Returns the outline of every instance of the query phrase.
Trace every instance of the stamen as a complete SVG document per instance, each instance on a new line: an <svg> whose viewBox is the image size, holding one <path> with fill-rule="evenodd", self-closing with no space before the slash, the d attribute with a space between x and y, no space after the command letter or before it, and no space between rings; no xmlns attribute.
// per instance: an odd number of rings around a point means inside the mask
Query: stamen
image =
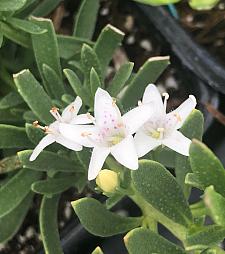
<svg viewBox="0 0 225 254"><path fill-rule="evenodd" d="M177 119L177 121L181 122L182 120L181 116L176 112L175 111L174 115Z"/></svg>
<svg viewBox="0 0 225 254"><path fill-rule="evenodd" d="M82 133L81 134L82 137L87 137L93 134L88 132L84 132Z"/></svg>
<svg viewBox="0 0 225 254"><path fill-rule="evenodd" d="M53 116L53 118L54 116L56 120L60 121L62 118L58 111L60 110L56 107L53 107L50 111L50 112Z"/></svg>
<svg viewBox="0 0 225 254"><path fill-rule="evenodd" d="M141 100L138 101L138 106L141 106L143 104Z"/></svg>
<svg viewBox="0 0 225 254"><path fill-rule="evenodd" d="M90 120L94 123L95 123L95 119L89 112L87 113L86 114L88 119Z"/></svg>
<svg viewBox="0 0 225 254"><path fill-rule="evenodd" d="M49 129L49 127L47 126L43 126L39 125L39 123L37 120L33 122L33 126L42 130L47 133Z"/></svg>
<svg viewBox="0 0 225 254"><path fill-rule="evenodd" d="M166 98L164 98L164 104L163 102L164 106L165 112L167 107L167 102L169 98L169 94L167 93L163 93L162 96Z"/></svg>
<svg viewBox="0 0 225 254"><path fill-rule="evenodd" d="M75 110L75 106L71 106L69 110L70 112L74 112Z"/></svg>
<svg viewBox="0 0 225 254"><path fill-rule="evenodd" d="M112 105L115 106L116 106L116 99L114 97L112 100Z"/></svg>

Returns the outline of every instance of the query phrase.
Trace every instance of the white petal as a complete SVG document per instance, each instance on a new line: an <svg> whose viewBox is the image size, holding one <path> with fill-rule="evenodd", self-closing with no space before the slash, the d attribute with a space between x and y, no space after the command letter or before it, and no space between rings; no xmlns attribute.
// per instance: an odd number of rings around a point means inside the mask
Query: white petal
<svg viewBox="0 0 225 254"><path fill-rule="evenodd" d="M137 107L129 111L125 114L122 116L123 122L125 125L130 135L134 133L145 123L146 123L149 118L151 118L153 112L150 104L146 104L145 106L144 104L142 105Z"/></svg>
<svg viewBox="0 0 225 254"><path fill-rule="evenodd" d="M181 155L189 156L189 149L191 142L191 140L186 137L180 132L175 130L169 137L163 140L162 139L162 144L177 152L178 153L183 154Z"/></svg>
<svg viewBox="0 0 225 254"><path fill-rule="evenodd" d="M178 108L171 112L167 114L166 118L176 117L178 120L175 128L178 129L181 127L188 116L196 106L196 100L194 96L192 95L190 95L188 99L183 102Z"/></svg>
<svg viewBox="0 0 225 254"><path fill-rule="evenodd" d="M131 135L127 137L119 143L111 148L111 153L118 162L128 168L131 169L135 170L138 169L138 158L134 143L133 137Z"/></svg>
<svg viewBox="0 0 225 254"><path fill-rule="evenodd" d="M161 95L159 91L155 85L153 84L149 84L146 88L144 93L142 102L145 104L149 103L153 103L154 105L154 110L158 110L156 111L160 114L165 114L165 111Z"/></svg>
<svg viewBox="0 0 225 254"><path fill-rule="evenodd" d="M100 88L98 88L95 95L94 112L95 117L97 125L100 127L105 126L109 127L115 123L120 122L121 122L121 114L117 106L110 95L109 94L109 93L104 90Z"/></svg>
<svg viewBox="0 0 225 254"><path fill-rule="evenodd" d="M41 140L37 146L36 146L31 155L29 159L30 161L34 161L44 148L51 144L55 142L55 136L50 134L47 135L43 138Z"/></svg>
<svg viewBox="0 0 225 254"><path fill-rule="evenodd" d="M134 137L134 141L135 147L139 158L143 156L152 150L160 145L161 145L161 141L157 139L155 139L144 133L145 132L141 130L139 131L138 131Z"/></svg>
<svg viewBox="0 0 225 254"><path fill-rule="evenodd" d="M79 144L67 139L67 138L64 137L60 135L59 134L56 138L56 142L72 150L77 151L81 151L82 149L82 145Z"/></svg>
<svg viewBox="0 0 225 254"><path fill-rule="evenodd" d="M94 145L94 144L91 139L91 135L95 134L96 128L94 125L74 125L62 123L60 123L59 126L59 130L62 135L63 136L68 139L83 146L88 147L93 147Z"/></svg>
<svg viewBox="0 0 225 254"><path fill-rule="evenodd" d="M92 116L91 116L88 114L82 114L78 115L75 117L74 118L70 123L71 124L89 124L93 123L93 121L94 117L92 120Z"/></svg>
<svg viewBox="0 0 225 254"><path fill-rule="evenodd" d="M69 123L78 113L82 105L82 101L80 97L78 96L77 96L74 101L74 102L71 103L66 107L62 113L63 122L64 121Z"/></svg>
<svg viewBox="0 0 225 254"><path fill-rule="evenodd" d="M91 158L88 171L88 180L92 180L95 179L99 172L102 168L103 164L104 164L105 160L109 154L110 153L110 149L106 147L97 147L97 146L93 149Z"/></svg>

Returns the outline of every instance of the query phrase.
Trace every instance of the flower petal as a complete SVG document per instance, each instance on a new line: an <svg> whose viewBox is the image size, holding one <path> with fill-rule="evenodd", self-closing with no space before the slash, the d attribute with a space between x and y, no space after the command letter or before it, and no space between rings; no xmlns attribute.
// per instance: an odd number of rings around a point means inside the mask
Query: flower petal
<svg viewBox="0 0 225 254"><path fill-rule="evenodd" d="M121 114L117 106L110 95L109 94L109 93L104 90L100 88L98 88L95 95L94 112L97 125L100 127L104 126L105 127L109 127L115 123L120 122L121 122Z"/></svg>
<svg viewBox="0 0 225 254"><path fill-rule="evenodd" d="M56 139L55 139L57 143L62 144L60 145L64 145L63 146L75 151L81 151L82 149L82 145L81 145L70 140L66 138L61 135L57 135Z"/></svg>
<svg viewBox="0 0 225 254"><path fill-rule="evenodd" d="M106 147L99 147L97 146L93 149L91 158L88 171L88 180L92 180L95 179L99 172L102 168L103 164L104 164L105 160L109 154L110 153L110 149Z"/></svg>
<svg viewBox="0 0 225 254"><path fill-rule="evenodd" d="M146 134L143 130L139 130L134 137L134 141L136 150L139 158L143 156L152 150L160 145L161 145L161 141L159 139L155 139Z"/></svg>
<svg viewBox="0 0 225 254"><path fill-rule="evenodd" d="M161 95L159 91L155 85L153 84L149 84L146 88L144 93L142 102L145 104L150 103L154 104L154 110L158 110L156 111L160 114L165 114L165 111Z"/></svg>
<svg viewBox="0 0 225 254"><path fill-rule="evenodd" d="M80 97L78 96L77 96L74 101L74 102L71 103L63 110L62 115L63 121L69 123L78 113L82 105L82 101Z"/></svg>
<svg viewBox="0 0 225 254"><path fill-rule="evenodd" d="M190 95L188 99L183 102L179 107L166 115L166 118L170 118L173 117L177 118L177 123L175 127L177 129L179 129L181 127L188 116L196 106L197 102L196 103L196 98L192 95Z"/></svg>
<svg viewBox="0 0 225 254"><path fill-rule="evenodd" d="M46 135L44 138L41 139L41 140L35 148L32 153L29 159L30 161L34 161L44 148L51 144L55 142L55 136L51 134Z"/></svg>
<svg viewBox="0 0 225 254"><path fill-rule="evenodd" d="M130 135L124 139L119 143L111 148L111 153L118 162L128 168L131 169L135 170L138 169L138 158L134 143L133 137Z"/></svg>
<svg viewBox="0 0 225 254"><path fill-rule="evenodd" d="M69 123L74 125L77 124L89 124L93 123L93 119L94 119L91 115L87 114L82 114L78 115Z"/></svg>
<svg viewBox="0 0 225 254"><path fill-rule="evenodd" d="M143 124L147 122L147 121L151 116L153 112L150 104L146 104L145 106L144 104L142 105L137 107L129 111L125 114L122 117L123 122L125 125L127 129L129 134L132 134L136 132Z"/></svg>
<svg viewBox="0 0 225 254"><path fill-rule="evenodd" d="M91 147L95 146L94 141L93 139L92 141L92 135L95 135L96 129L97 128L93 125L74 125L62 123L60 123L59 126L59 130L62 135L63 136L67 139L86 147Z"/></svg>
<svg viewBox="0 0 225 254"><path fill-rule="evenodd" d="M186 137L180 132L175 130L169 137L163 140L162 139L162 144L177 152L178 153L183 154L181 155L189 156L189 149L191 142L191 140Z"/></svg>

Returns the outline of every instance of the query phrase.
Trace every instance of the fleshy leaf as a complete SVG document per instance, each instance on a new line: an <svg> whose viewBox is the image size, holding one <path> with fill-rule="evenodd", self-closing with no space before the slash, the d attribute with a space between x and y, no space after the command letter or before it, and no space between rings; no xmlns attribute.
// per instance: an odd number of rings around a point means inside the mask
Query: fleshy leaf
<svg viewBox="0 0 225 254"><path fill-rule="evenodd" d="M13 11L17 10L21 8L25 5L26 1L27 0L1 0L0 3L0 11Z"/></svg>
<svg viewBox="0 0 225 254"><path fill-rule="evenodd" d="M167 171L165 167L157 162L148 160L140 160L139 163L139 169L135 171L132 171L132 177L134 186L144 199L157 211L155 216L159 216L161 214L166 217L172 222L176 224L179 224L187 228L192 220L191 213L186 200L180 186L176 181L174 177Z"/></svg>
<svg viewBox="0 0 225 254"><path fill-rule="evenodd" d="M17 170L21 168L22 168L22 164L20 162L18 158L19 157L15 155L13 156L3 158L5 159L0 160L0 174L2 174L16 170Z"/></svg>
<svg viewBox="0 0 225 254"><path fill-rule="evenodd" d="M186 250L188 251L200 249L206 249L209 247L216 245L224 239L225 235L225 228L218 226L214 225L210 225L203 228L202 230L187 237L186 242Z"/></svg>
<svg viewBox="0 0 225 254"><path fill-rule="evenodd" d="M81 5L76 16L75 17L75 24L74 28L73 35L78 37L83 38L91 39L93 35L95 28L98 12L100 5L99 0L91 0L93 1L86 0L82 0ZM88 19L87 17L88 15Z"/></svg>
<svg viewBox="0 0 225 254"><path fill-rule="evenodd" d="M101 249L100 247L96 247L96 249L90 254L104 254Z"/></svg>
<svg viewBox="0 0 225 254"><path fill-rule="evenodd" d="M6 109L11 108L18 105L23 103L24 101L20 95L16 92L11 92L9 93L0 100L0 109Z"/></svg>
<svg viewBox="0 0 225 254"><path fill-rule="evenodd" d="M31 192L30 195L29 193L16 208L9 213L4 216L0 218L0 226L1 230L0 239L0 243L6 242L12 238L16 233L19 229L30 207L32 201L33 195Z"/></svg>
<svg viewBox="0 0 225 254"><path fill-rule="evenodd" d="M116 214L107 210L100 202L92 198L83 198L76 201L72 201L72 205L83 226L84 226L86 230L95 235L105 237L114 235L126 232L134 228L139 226L141 222L141 218L123 217Z"/></svg>
<svg viewBox="0 0 225 254"><path fill-rule="evenodd" d="M55 173L59 171L64 172L74 172L74 173L82 171L72 160L68 159L57 154L52 152L44 151L38 156L36 160L31 162L29 159L32 153L32 150L23 150L25 151L18 152L18 155L19 159L25 168L30 168L37 171L51 171L55 172Z"/></svg>
<svg viewBox="0 0 225 254"><path fill-rule="evenodd" d="M157 234L150 230L143 228L138 228L129 232L124 238L125 245L129 252L129 254L135 254L139 253L144 254L156 253L165 254L185 254L185 251L178 246L170 242L158 234Z"/></svg>
<svg viewBox="0 0 225 254"><path fill-rule="evenodd" d="M39 172L28 169L22 169L15 175L4 185L1 187L0 192L0 218L11 212L13 210L20 204L30 191L31 184L41 178L41 173Z"/></svg>
<svg viewBox="0 0 225 254"><path fill-rule="evenodd" d="M202 139L204 123L204 119L202 113L198 110L193 110L191 114L190 114L181 128L180 131L183 134L188 138L192 140L194 138L200 140ZM176 179L181 186L184 192L187 199L190 193L190 186L186 184L185 183L185 177L187 174L192 172L189 159L187 156L184 156L176 153L175 166Z"/></svg>
<svg viewBox="0 0 225 254"><path fill-rule="evenodd" d="M225 227L225 198L221 195L215 191L213 186L210 186L205 189L204 200L204 201L206 205L209 210L210 214L213 219L215 223L221 226Z"/></svg>
<svg viewBox="0 0 225 254"><path fill-rule="evenodd" d="M113 54L115 50L120 44L123 39L124 35L124 33L111 25L107 25L101 32L96 42L94 47L95 53L96 53L99 60L103 76L108 65L112 58Z"/></svg>
<svg viewBox="0 0 225 254"><path fill-rule="evenodd" d="M202 143L196 140L194 140L191 145L190 148L190 161L192 170L194 174L193 176L192 174L192 179L196 178L196 182L200 184L203 188L203 189L211 185L213 185L215 189L215 191L219 193L225 197L225 187L224 189L225 181L225 172L224 168L222 164L209 148Z"/></svg>
<svg viewBox="0 0 225 254"><path fill-rule="evenodd" d="M25 131L25 128L21 127L18 127L11 125L0 124L0 148L28 148L33 146L29 139L28 138Z"/></svg>
<svg viewBox="0 0 225 254"><path fill-rule="evenodd" d="M51 198L43 197L40 210L40 218L39 216L40 228L41 236L43 243L45 251L45 253L63 254L62 248L61 246L58 228L57 216L58 206L60 196L59 195L55 195L55 196Z"/></svg>
<svg viewBox="0 0 225 254"><path fill-rule="evenodd" d="M53 118L49 112L49 111L52 107L53 106L50 98L46 93L43 88L39 83L34 77L29 70L24 70L14 75L14 80L17 87L18 91L35 115L37 115L42 122L46 124L52 123L53 119Z"/></svg>
<svg viewBox="0 0 225 254"><path fill-rule="evenodd" d="M128 85L126 91L125 91L121 100L125 110L136 105L138 100L140 100L143 94L146 87L149 83L155 83L155 82L163 71L164 71L169 64L169 57L152 57L154 58L149 58L145 63L139 70L132 80Z"/></svg>

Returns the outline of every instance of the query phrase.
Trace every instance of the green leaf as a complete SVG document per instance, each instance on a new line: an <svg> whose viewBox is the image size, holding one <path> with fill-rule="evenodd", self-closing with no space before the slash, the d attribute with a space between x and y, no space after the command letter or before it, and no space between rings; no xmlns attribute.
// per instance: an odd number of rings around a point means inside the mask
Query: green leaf
<svg viewBox="0 0 225 254"><path fill-rule="evenodd" d="M108 90L111 96L116 97L118 94L126 84L131 74L133 69L134 63L130 62L123 64L120 68L116 73L112 81L109 85L107 90Z"/></svg>
<svg viewBox="0 0 225 254"><path fill-rule="evenodd" d="M72 205L83 226L84 226L86 230L95 235L105 237L114 235L126 232L134 228L139 226L141 222L141 218L127 217L122 217L109 211L98 201L92 198L83 198L72 202Z"/></svg>
<svg viewBox="0 0 225 254"><path fill-rule="evenodd" d="M42 151L35 161L29 161L29 159L32 153L32 150L26 150L18 152L18 155L19 159L25 168L30 168L37 171L51 171L55 173L58 172L67 172L74 173L80 172L84 171L82 170L71 160L61 156L55 153L46 151Z"/></svg>
<svg viewBox="0 0 225 254"><path fill-rule="evenodd" d="M92 99L90 95L82 85L81 82L77 76L72 70L68 69L64 69L63 71L65 75L68 80L71 87L74 91L76 95L80 96L85 104L90 106L91 105L90 102Z"/></svg>
<svg viewBox="0 0 225 254"><path fill-rule="evenodd" d="M121 200L124 196L124 194L116 193L112 196L110 197L106 200L106 208L109 209L110 209L114 206L120 201L121 201Z"/></svg>
<svg viewBox="0 0 225 254"><path fill-rule="evenodd" d="M142 228L138 228L129 232L124 238L125 245L129 252L129 254L135 254L139 253L144 254L156 253L161 254L185 254L185 251L178 246L170 242L158 234L157 234L150 230Z"/></svg>
<svg viewBox="0 0 225 254"><path fill-rule="evenodd" d="M213 219L215 223L221 226L225 227L225 198L221 195L215 191L213 186L210 186L205 189L204 197L204 201L206 205L209 210L210 214Z"/></svg>
<svg viewBox="0 0 225 254"><path fill-rule="evenodd" d="M59 3L63 1L61 0L45 0L41 1L32 13L33 16L39 16L44 17L51 13L59 4Z"/></svg>
<svg viewBox="0 0 225 254"><path fill-rule="evenodd" d="M220 0L190 0L189 3L189 4L193 9L202 10L209 10L213 8L219 1Z"/></svg>
<svg viewBox="0 0 225 254"><path fill-rule="evenodd" d="M27 33L17 29L8 24L4 22L0 22L1 31L5 37L22 46L27 48L31 48L31 41L30 34Z"/></svg>
<svg viewBox="0 0 225 254"><path fill-rule="evenodd" d="M6 109L4 110L0 110L0 123L9 124L16 124L23 123L24 121L22 117L23 116L14 112L12 112L12 109L8 110L10 109Z"/></svg>
<svg viewBox="0 0 225 254"><path fill-rule="evenodd" d="M16 234L20 227L31 205L33 195L31 192L30 195L29 193L16 208L9 213L4 216L0 218L0 226L1 230L0 239L0 243L3 243L8 241L9 240Z"/></svg>
<svg viewBox="0 0 225 254"><path fill-rule="evenodd" d="M198 110L193 110L191 114L190 114L181 128L180 131L183 134L188 138L192 140L194 138L200 140L202 139L204 124L204 119L202 113ZM175 166L176 179L181 186L184 192L186 197L188 198L191 189L190 185L185 184L185 178L187 174L192 172L189 159L187 156L179 155L181 154L176 153Z"/></svg>
<svg viewBox="0 0 225 254"><path fill-rule="evenodd" d="M176 153L176 152L172 150L167 147L164 147L160 146L154 150L151 151L146 157L147 159L151 159L156 161L162 164L166 167L173 168L175 167Z"/></svg>
<svg viewBox="0 0 225 254"><path fill-rule="evenodd" d="M98 75L100 79L101 82L102 80L100 63L98 58L95 52L91 47L86 44L84 44L81 51L81 60L85 77L87 86L87 88L90 88L90 73L92 68L94 68Z"/></svg>
<svg viewBox="0 0 225 254"><path fill-rule="evenodd" d="M2 33L0 31L0 49L3 43L4 37Z"/></svg>
<svg viewBox="0 0 225 254"><path fill-rule="evenodd" d="M132 177L134 186L141 195L152 207L175 223L187 227L192 219L191 213L187 202L179 185L176 181L174 177L167 171L165 167L157 162L146 160L141 160L139 164L139 169L136 171L132 171Z"/></svg>
<svg viewBox="0 0 225 254"><path fill-rule="evenodd" d="M61 68L60 64L59 51L58 46L57 39L52 21L48 19L38 18L32 17L31 21L42 29L46 29L48 31L44 33L37 35L33 34L31 35L33 48L38 69L44 82L45 87L47 91L51 92L51 91L48 86L45 82L43 71L43 64L45 64L52 68L59 77L60 78L62 78Z"/></svg>
<svg viewBox="0 0 225 254"><path fill-rule="evenodd" d="M83 43L85 43L89 45L93 45L93 42L89 41L90 40L80 38L78 37L62 35L57 35L59 50L60 57L65 58L63 59L68 59L76 55L76 54L80 54Z"/></svg>
<svg viewBox="0 0 225 254"><path fill-rule="evenodd" d="M112 58L113 54L115 50L120 44L123 39L124 35L124 33L118 29L110 25L107 25L101 32L95 44L94 49L100 62L100 67L104 76L105 71L108 66L108 65Z"/></svg>
<svg viewBox="0 0 225 254"><path fill-rule="evenodd" d="M24 101L20 95L16 92L15 93L14 91L9 93L0 100L0 109L7 109L18 105L23 103Z"/></svg>
<svg viewBox="0 0 225 254"><path fill-rule="evenodd" d="M20 169L21 167L22 169L22 165L19 160L17 156L16 155L14 156L7 157L1 160L0 161L0 174L2 174L16 170Z"/></svg>
<svg viewBox="0 0 225 254"><path fill-rule="evenodd" d="M62 95L66 93L62 79L58 76L54 70L46 64L43 64L42 68L43 70L43 76L45 80L46 84L47 82L48 89L53 98L61 100Z"/></svg>
<svg viewBox="0 0 225 254"><path fill-rule="evenodd" d="M40 218L39 216L40 227L41 237L43 242L45 253L52 254L50 253L59 254L63 254L60 241L58 229L57 217L58 205L60 196L59 195L55 195L55 196L51 198L43 197L40 210Z"/></svg>
<svg viewBox="0 0 225 254"><path fill-rule="evenodd" d="M125 110L136 105L138 100L141 99L142 96L146 87L149 83L154 83L169 64L169 57L152 57L154 58L149 58L134 77L131 82L127 87L126 91L125 91L121 100Z"/></svg>
<svg viewBox="0 0 225 254"><path fill-rule="evenodd" d="M41 34L47 32L47 30L45 29L40 28L39 26L29 21L16 18L12 17L10 17L5 21L14 27L25 32L32 34Z"/></svg>
<svg viewBox="0 0 225 254"><path fill-rule="evenodd" d="M24 70L16 74L14 74L14 80L17 87L18 91L33 112L42 122L46 124L50 124L53 120L53 118L49 112L49 111L52 107L52 103L50 98L45 92L43 88L34 77L30 72L29 70Z"/></svg>
<svg viewBox="0 0 225 254"><path fill-rule="evenodd" d="M75 98L73 96L69 94L63 94L61 98L61 100L67 104L67 105L73 102Z"/></svg>
<svg viewBox="0 0 225 254"><path fill-rule="evenodd" d="M31 147L32 145L27 136L25 130L25 128L21 127L16 127L16 126L0 124L0 148L24 148Z"/></svg>
<svg viewBox="0 0 225 254"><path fill-rule="evenodd" d="M40 129L35 127L31 124L26 123L25 127L26 133L30 141L35 145L37 145L41 139L45 136L44 132Z"/></svg>
<svg viewBox="0 0 225 254"><path fill-rule="evenodd" d="M41 177L41 173L39 172L28 169L22 169L8 181L5 185L0 188L0 218L4 216L12 211L20 204L30 191L31 184L36 181Z"/></svg>
<svg viewBox="0 0 225 254"><path fill-rule="evenodd" d="M38 181L32 184L31 188L34 192L45 195L51 195L60 193L65 191L69 188L76 185L76 181L79 176L62 176L64 177L54 178L50 178L46 180L44 180Z"/></svg>
<svg viewBox="0 0 225 254"><path fill-rule="evenodd" d="M98 87L102 87L102 85L99 77L97 73L94 68L91 68L90 76L90 80L91 92L94 99L95 93Z"/></svg>
<svg viewBox="0 0 225 254"><path fill-rule="evenodd" d="M104 254L101 249L100 247L96 247L96 249L90 254Z"/></svg>
<svg viewBox="0 0 225 254"><path fill-rule="evenodd" d="M215 245L216 245L224 239L225 235L225 228L215 225L212 225L204 227L201 231L187 237L186 242L186 248L184 248L188 251L194 250L201 249L203 250L209 248L207 247L212 247Z"/></svg>
<svg viewBox="0 0 225 254"><path fill-rule="evenodd" d="M215 191L219 193L225 197L225 187L224 189L225 181L225 172L224 168L222 164L209 148L202 143L196 140L194 140L191 145L190 148L190 161L192 170L194 174L192 177L198 183L205 189L207 187L211 185L213 185L215 189Z"/></svg>
<svg viewBox="0 0 225 254"><path fill-rule="evenodd" d="M26 2L26 0L1 0L0 3L0 11L14 11L19 9L23 7L23 6Z"/></svg>
<svg viewBox="0 0 225 254"><path fill-rule="evenodd" d="M99 0L91 0L93 1L86 0L82 0L81 5L76 16L75 17L75 24L74 28L73 35L78 37L83 38L91 39L93 35L95 28L98 12L100 5Z"/></svg>

